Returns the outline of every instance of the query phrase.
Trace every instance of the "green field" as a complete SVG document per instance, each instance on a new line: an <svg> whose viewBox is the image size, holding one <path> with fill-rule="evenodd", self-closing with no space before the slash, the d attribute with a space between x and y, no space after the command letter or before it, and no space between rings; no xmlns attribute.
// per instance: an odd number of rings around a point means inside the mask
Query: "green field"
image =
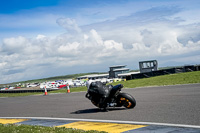
<svg viewBox="0 0 200 133"><path fill-rule="evenodd" d="M70 129L62 127L50 127L38 126L22 125L6 124L7 125L0 124L0 132L3 133L104 133L106 132L93 131L95 130L86 131L75 129Z"/></svg>
<svg viewBox="0 0 200 133"><path fill-rule="evenodd" d="M183 84L187 84L200 83L200 71L193 71L195 72L190 72L174 74L160 76L152 77L148 78L138 79L131 80L118 82L116 83L111 83L114 85L119 84L123 84L124 86L124 88L134 88L139 87L156 86L172 85ZM21 96L34 95L43 94L45 93L0 93L0 97L6 97ZM88 89L85 87L78 87L76 88L70 88L70 91L73 92L85 91ZM66 89L62 89L60 90L59 90L48 92L49 93L66 93L67 91Z"/></svg>
<svg viewBox="0 0 200 133"><path fill-rule="evenodd" d="M123 84L125 88L133 88L138 87L155 86L159 86L172 85L183 84L187 84L200 83L200 71L196 71L192 72L180 73L175 74L165 75L153 77L140 79L128 80L130 81L122 82L115 83L113 84L117 84L119 83Z"/></svg>

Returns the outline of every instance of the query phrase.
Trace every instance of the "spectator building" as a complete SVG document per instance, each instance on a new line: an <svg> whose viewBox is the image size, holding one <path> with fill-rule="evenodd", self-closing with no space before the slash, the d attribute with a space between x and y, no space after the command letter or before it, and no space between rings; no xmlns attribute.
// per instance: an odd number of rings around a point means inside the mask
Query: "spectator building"
<svg viewBox="0 0 200 133"><path fill-rule="evenodd" d="M109 74L109 78L119 78L119 74L129 73L127 72L129 72L129 68L124 68L127 66L125 65L118 65L109 67L110 69Z"/></svg>

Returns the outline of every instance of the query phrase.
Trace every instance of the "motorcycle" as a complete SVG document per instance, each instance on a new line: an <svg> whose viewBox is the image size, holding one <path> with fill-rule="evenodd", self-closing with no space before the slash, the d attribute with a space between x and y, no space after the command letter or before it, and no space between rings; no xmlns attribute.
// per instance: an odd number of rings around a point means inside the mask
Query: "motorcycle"
<svg viewBox="0 0 200 133"><path fill-rule="evenodd" d="M134 97L127 93L122 93L121 90L123 87L122 83L114 86L112 85L106 85L100 82L101 81L95 81L97 82L93 82L88 86L88 90L85 96L87 98L96 106L101 109L105 110L109 107L121 107L123 106L128 109L134 108L136 105L136 101L134 98Z"/></svg>

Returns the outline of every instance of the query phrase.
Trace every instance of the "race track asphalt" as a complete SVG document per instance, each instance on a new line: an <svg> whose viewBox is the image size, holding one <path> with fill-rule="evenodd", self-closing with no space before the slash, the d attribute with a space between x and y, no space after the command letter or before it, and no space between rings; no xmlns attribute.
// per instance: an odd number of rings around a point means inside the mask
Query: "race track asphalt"
<svg viewBox="0 0 200 133"><path fill-rule="evenodd" d="M169 123L173 124L200 125L200 84L192 84L190 85L176 85L172 86L152 87L137 88L127 89L123 89L122 91L130 94L136 98L137 104L134 109L116 108L112 108L107 112L100 111L99 109L92 105L92 104L89 100L85 98L85 92L74 93L58 94L50 94L46 96L41 95L33 96L18 97L0 98L0 117L43 117L66 118L91 119L106 120L136 121L141 122Z"/></svg>

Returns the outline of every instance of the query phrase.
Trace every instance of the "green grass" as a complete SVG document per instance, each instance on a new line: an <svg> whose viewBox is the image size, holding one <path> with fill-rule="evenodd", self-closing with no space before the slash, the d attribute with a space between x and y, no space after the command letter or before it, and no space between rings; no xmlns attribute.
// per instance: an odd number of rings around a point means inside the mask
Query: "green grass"
<svg viewBox="0 0 200 133"><path fill-rule="evenodd" d="M172 85L183 84L187 84L200 83L200 71L193 71L195 72L190 72L174 74L158 76L154 77L139 79L130 80L123 82L114 83L113 85L118 84L120 83L124 85L125 88L133 88L138 87L153 86L157 86Z"/></svg>
<svg viewBox="0 0 200 133"><path fill-rule="evenodd" d="M22 125L6 124L7 125L0 124L0 132L3 133L107 133L105 132L101 132L92 130L88 131L85 131L76 129L60 127L50 127L38 126Z"/></svg>
<svg viewBox="0 0 200 133"><path fill-rule="evenodd" d="M70 92L76 92L85 91L88 89L84 86L80 87L70 88ZM59 89L61 90L50 91L49 93L67 93L67 89Z"/></svg>
<svg viewBox="0 0 200 133"><path fill-rule="evenodd" d="M185 84L200 83L200 71L193 71L195 72L190 72L182 73L167 75L153 77L149 78L137 79L125 81L118 82L116 83L111 83L114 85L119 84L123 84L124 86L124 88L132 88L139 87L156 86L172 85L181 84ZM21 96L36 95L41 94L45 94L43 93L0 93L0 97L6 97ZM85 91L88 89L85 87L78 87L76 88L70 88L70 92L74 92ZM67 91L66 89L62 89L60 90L59 90L48 92L49 93L67 93Z"/></svg>
<svg viewBox="0 0 200 133"><path fill-rule="evenodd" d="M24 96L35 95L44 94L41 92L36 92L32 93L0 93L0 97L13 97Z"/></svg>

